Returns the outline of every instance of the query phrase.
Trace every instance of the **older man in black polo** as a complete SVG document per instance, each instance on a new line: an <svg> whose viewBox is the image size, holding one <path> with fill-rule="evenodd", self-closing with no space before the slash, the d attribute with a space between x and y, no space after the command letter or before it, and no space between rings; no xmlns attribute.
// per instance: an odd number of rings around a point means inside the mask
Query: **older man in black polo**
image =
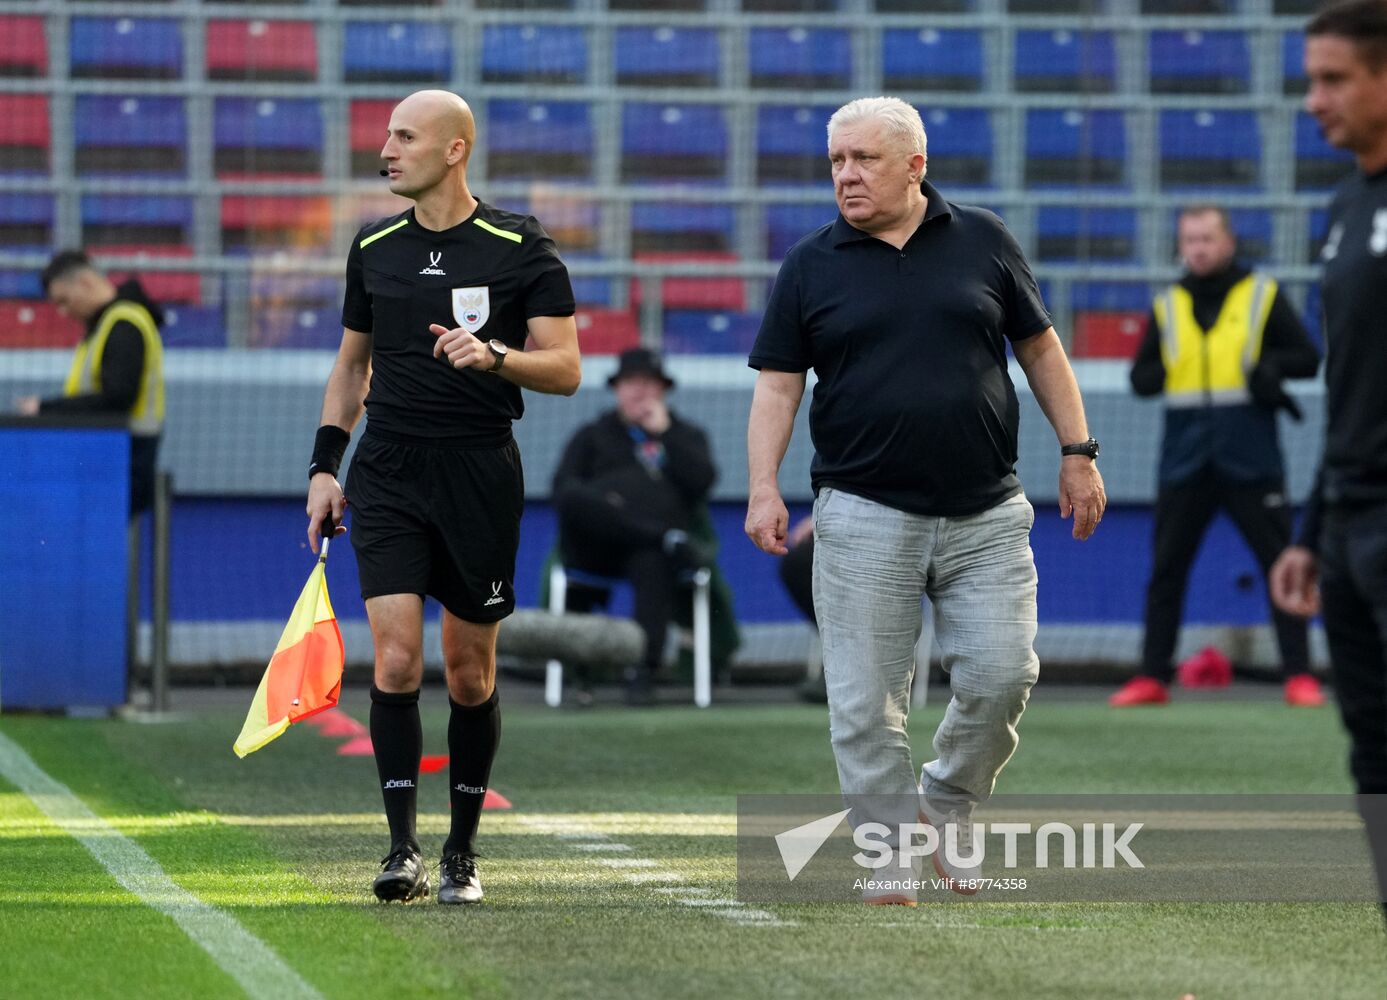
<svg viewBox="0 0 1387 1000"><path fill-rule="evenodd" d="M961 891L973 890L971 807L988 796L1017 743L1016 726L1036 677L1036 575L1028 538L1034 515L1015 474L1019 406L1006 362L1009 342L1061 446L1058 507L1080 541L1092 535L1106 504L1077 383L1021 250L996 215L948 202L925 180L926 138L918 111L895 98L865 98L840 108L828 121L829 156L840 217L792 247L776 280L749 363L759 371L749 423L750 492L746 532L763 551L784 555L788 518L776 481L810 368L818 375L810 410L816 543L814 588L830 707L831 733L842 791L854 808L853 821L914 819L914 809L960 846L952 855L935 852L935 868ZM915 772L905 726L922 596L929 595L953 696L933 742L936 758ZM908 886L866 899L911 904L916 895Z"/></svg>

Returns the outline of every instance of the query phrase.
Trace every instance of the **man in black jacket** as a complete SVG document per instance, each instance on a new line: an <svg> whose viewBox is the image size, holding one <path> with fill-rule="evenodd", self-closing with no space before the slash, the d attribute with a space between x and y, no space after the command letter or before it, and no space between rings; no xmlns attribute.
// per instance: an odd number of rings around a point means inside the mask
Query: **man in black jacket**
<svg viewBox="0 0 1387 1000"><path fill-rule="evenodd" d="M635 704L653 701L652 678L661 662L680 572L707 565L708 557L687 534L695 513L706 501L717 474L705 432L671 412L664 397L675 384L662 367L659 357L647 348L634 348L621 354L618 370L609 379L618 406L577 431L567 446L554 476L552 496L559 516L561 556L570 576L566 605L570 610L587 611L605 602L608 588L582 582L583 575L628 578L634 586L634 615L646 638L644 659L626 675L628 699Z"/></svg>
<svg viewBox="0 0 1387 1000"><path fill-rule="evenodd" d="M128 417L131 431L130 513L134 517L152 504L158 447L164 418L164 388L161 337L162 311L148 297L138 281L132 277L118 287L79 250L68 250L57 253L44 270L41 278L48 297L63 314L85 325L85 334L78 344L62 396L44 399L30 396L19 399L16 407L21 415L118 415Z"/></svg>
<svg viewBox="0 0 1387 1000"><path fill-rule="evenodd" d="M1153 567L1147 595L1142 670L1110 698L1116 707L1166 703L1188 574L1206 529L1221 508L1229 514L1266 573L1291 536L1290 515L1284 492L1284 471L1276 427L1276 410L1283 407L1299 420L1299 407L1281 388L1281 379L1313 377L1320 359L1295 311L1272 279L1235 261L1236 243L1226 212L1212 205L1195 205L1180 212L1177 244L1187 271L1177 283L1162 290L1153 305L1145 337L1131 371L1131 384L1139 396L1164 395L1166 410L1156 507ZM1272 607L1287 703L1313 707L1325 702L1318 681L1310 674L1306 622Z"/></svg>

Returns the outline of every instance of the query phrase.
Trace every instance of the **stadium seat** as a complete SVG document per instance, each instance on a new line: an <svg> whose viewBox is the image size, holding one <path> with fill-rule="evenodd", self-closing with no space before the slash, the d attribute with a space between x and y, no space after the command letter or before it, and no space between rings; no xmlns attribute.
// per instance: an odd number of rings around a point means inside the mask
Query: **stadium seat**
<svg viewBox="0 0 1387 1000"><path fill-rule="evenodd" d="M76 171L81 176L134 174L171 177L185 175L187 141L186 108L182 98L155 96L128 97L82 94L74 100L74 138Z"/></svg>
<svg viewBox="0 0 1387 1000"><path fill-rule="evenodd" d="M580 83L586 79L589 58L586 32L581 27L524 25L487 25L482 32L481 70L483 82Z"/></svg>
<svg viewBox="0 0 1387 1000"><path fill-rule="evenodd" d="M619 85L702 87L718 84L721 60L720 41L716 30L703 28L643 27L618 27L614 33L615 82Z"/></svg>
<svg viewBox="0 0 1387 1000"><path fill-rule="evenodd" d="M209 20L206 29L206 65L208 79L228 80L307 82L317 78L317 49L313 22L306 21L258 20Z"/></svg>
<svg viewBox="0 0 1387 1000"><path fill-rule="evenodd" d="M70 23L70 74L78 78L177 79L183 72L182 30L179 21L169 18L136 18L76 17Z"/></svg>
<svg viewBox="0 0 1387 1000"><path fill-rule="evenodd" d="M1014 87L1019 92L1110 93L1116 89L1117 61L1114 33L1107 31L1074 31L1067 29L1018 31L1015 36Z"/></svg>
<svg viewBox="0 0 1387 1000"><path fill-rule="evenodd" d="M1165 31L1150 32L1148 55L1150 92L1154 94L1202 93L1207 94L1247 93L1251 86L1250 56L1246 33L1241 31Z"/></svg>
<svg viewBox="0 0 1387 1000"><path fill-rule="evenodd" d="M993 145L991 121L987 110L980 108L934 108L922 114L927 136L927 177L933 182L951 186L984 187L991 185L991 167L993 160Z"/></svg>
<svg viewBox="0 0 1387 1000"><path fill-rule="evenodd" d="M1073 355L1077 357L1129 359L1133 356L1145 330L1145 322L1150 309L1152 291L1142 282L1076 282L1071 288L1071 305L1074 317Z"/></svg>
<svg viewBox="0 0 1387 1000"><path fill-rule="evenodd" d="M218 177L283 175L301 177L320 176L322 171L323 127L321 107L316 100L299 98L267 99L225 97L216 99L214 107L214 166Z"/></svg>
<svg viewBox="0 0 1387 1000"><path fill-rule="evenodd" d="M602 309L585 307L578 310L575 317L580 348L584 355L617 354L640 343L640 328L635 314L630 309Z"/></svg>
<svg viewBox="0 0 1387 1000"><path fill-rule="evenodd" d="M1160 153L1159 178L1163 188L1257 188L1260 184L1261 139L1256 113L1251 111L1209 111L1165 110L1159 116Z"/></svg>
<svg viewBox="0 0 1387 1000"><path fill-rule="evenodd" d="M1297 30L1284 33L1282 44L1282 92L1289 96L1300 96L1305 94L1307 87L1304 65L1305 38L1303 32Z"/></svg>
<svg viewBox="0 0 1387 1000"><path fill-rule="evenodd" d="M46 173L49 168L50 125L47 96L32 94L0 94L0 173L14 175L33 175Z"/></svg>
<svg viewBox="0 0 1387 1000"><path fill-rule="evenodd" d="M553 238L562 252L595 249L599 243L602 212L602 203L585 196L573 194L560 190L549 189L533 193L525 210L538 219L547 233Z"/></svg>
<svg viewBox="0 0 1387 1000"><path fill-rule="evenodd" d="M417 22L366 21L346 23L343 42L343 77L346 82L434 82L444 85L452 75L451 39L448 25L439 21Z"/></svg>
<svg viewBox="0 0 1387 1000"><path fill-rule="evenodd" d="M43 17L7 14L0 16L0 76L31 78L46 76L48 68L47 47Z"/></svg>
<svg viewBox="0 0 1387 1000"><path fill-rule="evenodd" d="M1354 170L1354 160L1352 154L1329 145L1321 135L1317 122L1305 110L1296 113L1294 158L1296 190L1324 190L1331 189Z"/></svg>
<svg viewBox="0 0 1387 1000"><path fill-rule="evenodd" d="M79 201L82 230L82 245L91 248L136 244L181 246L192 245L194 230L194 203L189 197L145 194L136 196L117 194L84 194Z"/></svg>
<svg viewBox="0 0 1387 1000"><path fill-rule="evenodd" d="M1064 14L1100 14L1106 11L1106 0L1007 0L1006 8L1009 13L1049 15Z"/></svg>
<svg viewBox="0 0 1387 1000"><path fill-rule="evenodd" d="M960 13L972 10L976 7L976 0L873 0L874 10L879 13Z"/></svg>
<svg viewBox="0 0 1387 1000"><path fill-rule="evenodd" d="M0 349L71 348L81 339L83 332L81 325L61 315L55 306L50 303L29 298L0 298Z"/></svg>
<svg viewBox="0 0 1387 1000"><path fill-rule="evenodd" d="M789 203L768 205L766 209L766 230L767 259L780 260L793 245L810 233L835 220L838 213L836 205L830 201L815 203Z"/></svg>
<svg viewBox="0 0 1387 1000"><path fill-rule="evenodd" d="M277 251L290 252L302 250L325 251L330 246L333 220L332 201L329 197L279 196L226 196L221 201L221 229L223 248L227 253L245 253L261 248Z"/></svg>
<svg viewBox="0 0 1387 1000"><path fill-rule="evenodd" d="M1115 110L1033 109L1026 112L1025 123L1025 181L1028 185L1081 186L1126 186L1126 131L1123 113Z"/></svg>
<svg viewBox="0 0 1387 1000"><path fill-rule="evenodd" d="M761 314L714 311L669 310L664 315L663 349L666 354L731 354L745 356L749 354L760 326Z"/></svg>
<svg viewBox="0 0 1387 1000"><path fill-rule="evenodd" d="M0 198L0 248L12 253L45 252L53 245L53 230L55 214L53 195L48 194L11 192Z"/></svg>
<svg viewBox="0 0 1387 1000"><path fill-rule="evenodd" d="M140 265L138 260L167 259L190 259L195 255L191 246L135 244L125 245L115 244L101 247L95 255L98 262L108 265L112 280L118 284L131 276L137 276L152 299L159 303L197 303L201 301L201 275L195 271L169 271L149 269ZM136 258L137 262L132 267L109 264L110 258Z"/></svg>
<svg viewBox="0 0 1387 1000"><path fill-rule="evenodd" d="M827 182L831 176L827 155L827 123L834 110L835 106L784 106L763 104L757 110L756 157L756 177L759 184L791 183L799 185Z"/></svg>
<svg viewBox="0 0 1387 1000"><path fill-rule="evenodd" d="M728 251L735 245L735 209L731 203L672 202L662 200L654 202L634 202L631 208L631 246L633 252L658 251Z"/></svg>
<svg viewBox="0 0 1387 1000"><path fill-rule="evenodd" d="M887 89L918 89L975 92L983 89L985 82L985 61L982 34L978 30L925 28L921 29L885 29L882 33L882 81Z"/></svg>
<svg viewBox="0 0 1387 1000"><path fill-rule="evenodd" d="M670 104L646 102L631 102L623 105L621 132L621 177L622 181L672 183L720 180L725 176L728 150L728 130L723 106L707 104Z"/></svg>
<svg viewBox="0 0 1387 1000"><path fill-rule="evenodd" d="M613 11L701 11L707 8L707 0L608 0L608 8ZM488 2L503 3L505 0L488 0ZM540 2L550 2L550 0L540 0Z"/></svg>
<svg viewBox="0 0 1387 1000"><path fill-rule="evenodd" d="M617 279L606 275L583 275L578 273L585 262L601 262L604 258L600 254L588 251L564 252L564 258L569 267L574 296L580 310L591 307L607 308L613 304L613 292L619 283Z"/></svg>
<svg viewBox="0 0 1387 1000"><path fill-rule="evenodd" d="M248 346L255 349L332 350L338 348L342 340L342 329L340 304L325 303L316 305L257 306L252 308Z"/></svg>
<svg viewBox="0 0 1387 1000"><path fill-rule="evenodd" d="M740 311L745 309L745 284L741 279L734 277L665 277L661 284L661 303L665 309L708 309ZM645 252L632 255L637 263L736 263L738 259L735 253L705 252ZM633 307L639 306L642 300L643 281L634 278L631 283L630 300Z"/></svg>
<svg viewBox="0 0 1387 1000"><path fill-rule="evenodd" d="M525 0L524 6L528 8L570 8L574 0ZM506 2L506 0L474 0L474 6L479 8L514 7L514 1ZM381 7L380 0L337 0L338 5L346 7L351 6L364 6ZM409 6L420 7L441 7L445 0L411 0ZM310 3L314 0L277 0L283 3Z"/></svg>
<svg viewBox="0 0 1387 1000"><path fill-rule="evenodd" d="M220 306L204 305L200 306L179 304L164 308L164 326L160 329L165 348L224 348L228 346L225 323Z"/></svg>
<svg viewBox="0 0 1387 1000"><path fill-rule="evenodd" d="M741 9L748 13L828 13L838 9L838 0L740 0Z"/></svg>
<svg viewBox="0 0 1387 1000"><path fill-rule="evenodd" d="M1098 264L1130 264L1136 261L1139 242L1137 210L1131 208L1062 205L1046 205L1039 208L1037 216L1037 259L1049 262L1080 262Z"/></svg>
<svg viewBox="0 0 1387 1000"><path fill-rule="evenodd" d="M520 180L584 180L590 178L595 141L588 103L578 102L497 99L488 102L487 144L484 148L487 158L488 175L493 179Z"/></svg>
<svg viewBox="0 0 1387 1000"><path fill-rule="evenodd" d="M839 89L848 87L852 79L851 33L835 29L778 28L758 27L749 32L749 62L750 82L753 87L804 89Z"/></svg>
<svg viewBox="0 0 1387 1000"><path fill-rule="evenodd" d="M1237 0L1141 0L1140 12L1145 15L1185 15L1200 16L1230 14L1236 13Z"/></svg>
<svg viewBox="0 0 1387 1000"><path fill-rule="evenodd" d="M384 165L380 154L388 137L388 125L396 100L359 99L349 102L349 130L350 170L353 177L378 177L378 172Z"/></svg>

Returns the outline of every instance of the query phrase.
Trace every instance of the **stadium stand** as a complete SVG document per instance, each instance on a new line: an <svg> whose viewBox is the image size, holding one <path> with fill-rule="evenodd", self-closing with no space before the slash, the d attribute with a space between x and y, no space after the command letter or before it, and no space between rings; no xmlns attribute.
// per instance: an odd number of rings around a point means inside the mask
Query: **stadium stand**
<svg viewBox="0 0 1387 1000"><path fill-rule="evenodd" d="M991 116L985 108L946 108L929 109L922 115L927 133L927 172L930 179L956 187L992 187L993 141Z"/></svg>
<svg viewBox="0 0 1387 1000"><path fill-rule="evenodd" d="M317 49L314 26L311 21L253 20L212 20L207 23L206 44L206 63L208 79L215 80L306 82L317 79Z"/></svg>
<svg viewBox="0 0 1387 1000"><path fill-rule="evenodd" d="M492 178L514 180L581 180L590 178L595 142L589 105L581 102L498 99L488 103L489 140L486 149L488 172Z"/></svg>
<svg viewBox="0 0 1387 1000"><path fill-rule="evenodd" d="M383 164L380 154L387 137L389 119L396 102L392 100L361 99L351 101L349 107L349 146L350 172L353 177L376 177Z"/></svg>
<svg viewBox="0 0 1387 1000"><path fill-rule="evenodd" d="M729 251L735 246L735 212L731 205L719 203L644 201L633 203L631 213L631 247L636 254L648 251Z"/></svg>
<svg viewBox="0 0 1387 1000"><path fill-rule="evenodd" d="M584 354L602 355L607 354L617 354L640 343L640 328L635 314L628 309L579 308L576 317L576 322L580 347Z"/></svg>
<svg viewBox="0 0 1387 1000"><path fill-rule="evenodd" d="M888 91L907 90L929 90L975 92L984 89L986 75L982 32L970 29L924 29L887 29L882 32L882 49L881 60L883 85Z"/></svg>
<svg viewBox="0 0 1387 1000"><path fill-rule="evenodd" d="M692 182L722 180L726 175L728 143L728 131L724 108L720 105L637 102L622 105L621 140L621 180L636 182Z"/></svg>
<svg viewBox="0 0 1387 1000"><path fill-rule="evenodd" d="M47 302L30 299L0 298L0 349L39 349L70 348L81 338L81 327L64 319L54 306ZM0 271L0 290L7 287L4 271Z"/></svg>
<svg viewBox="0 0 1387 1000"><path fill-rule="evenodd" d="M1117 87L1117 62L1115 36L1109 31L1075 31L1066 28L1049 30L1020 30L1015 35L1014 84L1017 91L1028 93L1050 92L1067 93L1112 93Z"/></svg>
<svg viewBox="0 0 1387 1000"><path fill-rule="evenodd" d="M810 203L779 203L768 205L765 212L766 255L769 260L781 260L792 245L809 233L834 220L838 210L832 201Z"/></svg>
<svg viewBox="0 0 1387 1000"><path fill-rule="evenodd" d="M1044 205L1039 208L1037 216L1037 260L1051 262L1090 262L1096 265L1133 263L1136 259L1138 243L1138 223L1136 209L1069 205Z"/></svg>
<svg viewBox="0 0 1387 1000"><path fill-rule="evenodd" d="M720 76L721 52L718 34L714 29L661 26L655 27L618 27L614 33L614 61L615 83L626 86L657 86L706 87L716 85Z"/></svg>
<svg viewBox="0 0 1387 1000"><path fill-rule="evenodd" d="M43 18L24 15L0 15L0 77L23 78L35 78L44 76L48 69L48 56L46 35Z"/></svg>
<svg viewBox="0 0 1387 1000"><path fill-rule="evenodd" d="M1246 94L1251 88L1251 63L1246 34L1240 31L1160 31L1150 33L1148 58L1150 91L1154 94Z"/></svg>
<svg viewBox="0 0 1387 1000"><path fill-rule="evenodd" d="M133 18L77 17L70 24L70 74L77 78L134 79L176 79L183 75L183 43L180 22L171 18Z"/></svg>
<svg viewBox="0 0 1387 1000"><path fill-rule="evenodd" d="M1150 308L1151 292L1144 282L1093 282L1083 281L1072 284L1070 305L1074 316L1073 356L1088 358L1132 358L1145 328L1145 321Z"/></svg>
<svg viewBox="0 0 1387 1000"><path fill-rule="evenodd" d="M0 200L0 247L12 252L43 252L53 244L54 209L53 195L30 193L10 195Z"/></svg>
<svg viewBox="0 0 1387 1000"><path fill-rule="evenodd" d="M133 274L138 274L146 290L157 303L199 303L202 298L202 275L196 271L175 271L149 268L140 262L191 259L195 254L190 246L149 244L112 244L100 247L95 258L100 262L112 258L134 258L137 262L132 266L112 266L110 272L111 278L118 283Z"/></svg>
<svg viewBox="0 0 1387 1000"><path fill-rule="evenodd" d="M851 35L841 30L797 27L785 28L756 27L749 32L749 67L750 81L753 87L784 88L805 90L846 88L852 77Z"/></svg>
<svg viewBox="0 0 1387 1000"><path fill-rule="evenodd" d="M305 198L286 196L259 195L255 196L228 196L221 200L221 233L223 246L228 253L244 254L262 250L268 252L324 253L330 245L333 214L332 200L326 197Z"/></svg>
<svg viewBox="0 0 1387 1000"><path fill-rule="evenodd" d="M187 171L187 119L185 102L182 98L157 96L114 96L86 94L75 97L73 112L74 165L78 174L85 177L135 175L155 177L182 177Z"/></svg>
<svg viewBox="0 0 1387 1000"><path fill-rule="evenodd" d="M1324 140L1314 119L1303 111L1297 111L1295 121L1294 158L1294 180L1296 190L1330 190L1353 170L1353 158L1349 153L1332 147Z"/></svg>
<svg viewBox="0 0 1387 1000"><path fill-rule="evenodd" d="M50 127L48 100L46 95L0 93L0 174L19 175L43 175L49 170Z"/></svg>
<svg viewBox="0 0 1387 1000"><path fill-rule="evenodd" d="M756 154L756 179L759 184L809 184L826 181L829 177L826 126L835 106L796 106L762 105L757 111Z"/></svg>
<svg viewBox="0 0 1387 1000"><path fill-rule="evenodd" d="M309 178L321 176L323 153L323 120L319 101L302 98L269 99L265 98L220 97L214 103L214 165L217 176L225 178L286 176Z"/></svg>
<svg viewBox="0 0 1387 1000"><path fill-rule="evenodd" d="M161 246L191 247L195 220L193 200L187 197L159 195L90 194L80 198L80 214L83 246L89 248L139 244Z"/></svg>
<svg viewBox="0 0 1387 1000"><path fill-rule="evenodd" d="M1126 127L1123 113L1115 110L1044 109L1027 110L1025 121L1025 181L1028 185L1118 187L1127 184Z"/></svg>
<svg viewBox="0 0 1387 1000"><path fill-rule="evenodd" d="M665 313L664 338L664 349L667 354L723 354L744 356L749 354L760 326L761 314L714 311L670 310Z"/></svg>
<svg viewBox="0 0 1387 1000"><path fill-rule="evenodd" d="M1288 96L1299 97L1306 93L1307 85L1304 68L1304 54L1305 40L1302 31L1296 30L1284 33L1282 40L1282 93Z"/></svg>
<svg viewBox="0 0 1387 1000"><path fill-rule="evenodd" d="M224 349L228 346L225 322L221 308L215 305L179 305L165 307L165 324L161 332L166 348L203 348Z"/></svg>
<svg viewBox="0 0 1387 1000"><path fill-rule="evenodd" d="M395 82L438 83L448 80L452 73L452 54L448 27L440 22L392 21L347 22L344 31L343 54L343 79L348 82Z"/></svg>
<svg viewBox="0 0 1387 1000"><path fill-rule="evenodd" d="M586 78L588 67L588 46L586 34L580 27L508 24L486 26L482 33L481 75L484 82L507 83L538 83L557 84L580 83Z"/></svg>
<svg viewBox="0 0 1387 1000"><path fill-rule="evenodd" d="M1261 186L1260 168L1262 160L1261 134L1255 112L1237 110L1219 111L1161 110L1159 117L1160 184L1167 189L1216 188L1256 189Z"/></svg>

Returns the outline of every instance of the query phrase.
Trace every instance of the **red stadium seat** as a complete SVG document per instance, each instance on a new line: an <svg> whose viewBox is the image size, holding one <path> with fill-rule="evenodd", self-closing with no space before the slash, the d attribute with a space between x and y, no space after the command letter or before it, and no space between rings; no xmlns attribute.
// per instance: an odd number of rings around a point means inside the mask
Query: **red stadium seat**
<svg viewBox="0 0 1387 1000"><path fill-rule="evenodd" d="M350 103L349 144L351 160L351 172L354 177L376 177L383 164L380 153L386 139L390 115L397 101L389 100L354 100Z"/></svg>
<svg viewBox="0 0 1387 1000"><path fill-rule="evenodd" d="M160 303L198 304L201 300L201 275L196 272L153 270L142 269L138 265L132 268L114 267L111 271L112 280L118 284L130 276L136 276L154 301ZM122 257L136 257L152 259L191 258L195 254L190 246L140 245L110 245L99 248L99 259Z"/></svg>
<svg viewBox="0 0 1387 1000"><path fill-rule="evenodd" d="M51 303L29 300L0 300L0 348L68 348L76 344L84 332L81 324L63 317Z"/></svg>
<svg viewBox="0 0 1387 1000"><path fill-rule="evenodd" d="M257 248L289 251L305 249L326 249L331 243L332 211L331 199L326 197L270 196L229 196L222 199L222 226L224 246L229 250Z"/></svg>
<svg viewBox="0 0 1387 1000"><path fill-rule="evenodd" d="M662 303L665 308L686 309L709 309L739 312L745 309L745 284L741 279L730 277L668 277L662 283ZM737 254L728 252L695 252L691 253L648 252L635 254L634 258L637 262L652 263L683 263L687 262L734 263L738 261ZM641 280L632 280L631 300L633 307L641 303Z"/></svg>
<svg viewBox="0 0 1387 1000"><path fill-rule="evenodd" d="M235 80L312 81L317 78L317 51L313 23L304 21L248 20L214 20L207 23L206 59L208 79Z"/></svg>
<svg viewBox="0 0 1387 1000"><path fill-rule="evenodd" d="M47 74L48 61L43 17L6 15L0 17L0 75L10 77L41 77Z"/></svg>
<svg viewBox="0 0 1387 1000"><path fill-rule="evenodd" d="M49 164L50 128L48 101L47 96L22 94L0 94L0 172L33 174L47 172Z"/></svg>
<svg viewBox="0 0 1387 1000"><path fill-rule="evenodd" d="M1142 312L1080 312L1075 315L1072 356L1076 357L1129 359L1134 356L1145 330L1146 314Z"/></svg>
<svg viewBox="0 0 1387 1000"><path fill-rule="evenodd" d="M640 331L638 321L634 311L621 309L582 308L575 314L580 348L584 354L617 354L640 343Z"/></svg>

